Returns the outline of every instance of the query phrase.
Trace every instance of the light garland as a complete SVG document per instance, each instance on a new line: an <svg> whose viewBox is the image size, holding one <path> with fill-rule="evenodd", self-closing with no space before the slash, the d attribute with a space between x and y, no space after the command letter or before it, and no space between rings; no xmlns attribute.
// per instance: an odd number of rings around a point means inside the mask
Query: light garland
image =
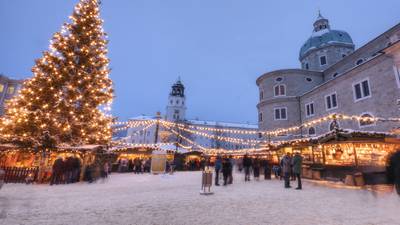
<svg viewBox="0 0 400 225"><path fill-rule="evenodd" d="M139 132L145 131L151 127L155 125L155 123L151 123L141 129L136 131L131 134L130 133L130 137L135 136L139 134L141 133Z"/></svg>
<svg viewBox="0 0 400 225"><path fill-rule="evenodd" d="M76 6L73 13L70 17L71 21L62 26L61 31L54 34L50 43L48 51L44 52L42 58L36 61L35 65L32 69L34 76L24 82L17 95L8 101L5 114L0 120L0 131L9 142L17 142L32 146L33 141L41 144L44 133L48 133L57 143L84 144L108 144L112 137L111 123L113 119L109 113L113 96L112 81L108 78L109 68L109 61L107 57L107 41L102 26L103 21L99 17L99 4L97 0L81 0Z"/></svg>
<svg viewBox="0 0 400 225"><path fill-rule="evenodd" d="M150 122L154 122L158 120L155 119L150 119L146 120L139 120L123 121L118 121L113 123L112 125L125 125L129 126L130 124L143 123Z"/></svg>
<svg viewBox="0 0 400 225"><path fill-rule="evenodd" d="M152 120L147 120L145 121L136 121L131 123L127 123L126 125L122 127L119 127L115 128L114 126L113 131L115 132L129 129L130 128L134 128L139 127L145 125L154 125L156 122Z"/></svg>
<svg viewBox="0 0 400 225"><path fill-rule="evenodd" d="M185 128L178 124L176 127L181 130L197 135L198 135L211 139L233 143L237 144L246 145L255 145L259 143L260 143L260 141L254 140L245 139L228 137L221 136L215 135L211 135L206 133L195 131ZM163 124L163 125L168 127L171 128L169 125Z"/></svg>
<svg viewBox="0 0 400 225"><path fill-rule="evenodd" d="M257 130L252 130L234 129L220 128L206 127L202 125L192 125L188 124L187 127L194 129L206 131L219 132L231 133L236 134L242 134L251 135L258 134L261 132ZM186 126L186 125L187 124L179 123L175 123L163 120L162 123L167 124L172 126L176 124L178 124L178 126Z"/></svg>

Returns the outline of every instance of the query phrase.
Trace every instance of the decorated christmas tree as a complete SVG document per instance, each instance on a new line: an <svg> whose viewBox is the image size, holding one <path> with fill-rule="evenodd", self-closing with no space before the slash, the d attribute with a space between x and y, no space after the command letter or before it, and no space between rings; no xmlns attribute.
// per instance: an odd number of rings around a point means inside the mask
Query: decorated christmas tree
<svg viewBox="0 0 400 225"><path fill-rule="evenodd" d="M55 33L50 43L49 51L44 52L42 58L38 59L32 69L33 77L24 82L18 95L9 101L5 115L2 119L0 130L4 138L9 141L29 145L43 144L43 135L49 136L58 144L64 143L71 145L94 144L105 144L109 142L112 134L111 127L111 116L107 114L113 98L112 82L108 77L109 71L108 64L106 35L103 30L102 21L99 16L99 2L95 0L81 0L74 9L70 22L63 25L61 32Z"/></svg>

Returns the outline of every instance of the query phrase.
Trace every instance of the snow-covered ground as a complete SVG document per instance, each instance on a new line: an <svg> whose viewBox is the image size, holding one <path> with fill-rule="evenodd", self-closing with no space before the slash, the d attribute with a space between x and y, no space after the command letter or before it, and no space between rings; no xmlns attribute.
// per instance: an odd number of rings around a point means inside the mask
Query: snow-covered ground
<svg viewBox="0 0 400 225"><path fill-rule="evenodd" d="M183 224L197 225L202 224L239 224L243 225L266 224L322 224L326 225L331 224L375 224L379 225L390 224L400 224L400 198L394 194L336 187L312 182L304 182L304 190L284 189L282 183L276 180L245 183L242 174L237 174L234 178L234 184L226 187L222 186L212 188L215 194L210 196L199 195L201 172L180 172L173 175L157 175L113 174L107 182L92 184L81 183L69 185L50 186L46 185L31 185L13 184L5 185L0 191L0 224L10 225L17 224L47 224L51 225L66 224L89 224L93 225L104 224L172 224L176 225Z"/></svg>

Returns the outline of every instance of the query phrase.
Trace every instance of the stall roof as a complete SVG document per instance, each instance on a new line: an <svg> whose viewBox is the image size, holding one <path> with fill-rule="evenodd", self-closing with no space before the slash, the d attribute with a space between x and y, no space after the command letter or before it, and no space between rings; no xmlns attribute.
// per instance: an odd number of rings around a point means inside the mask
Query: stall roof
<svg viewBox="0 0 400 225"><path fill-rule="evenodd" d="M389 141L394 142L394 140L400 141L397 135L387 132L365 131L354 130L348 129L341 129L343 130L333 131L318 136L298 139L289 140L283 143L276 146L275 148L285 147L284 146L296 144L300 145L315 144L319 144L326 143L334 141L358 141L362 140L363 141L367 140L382 141Z"/></svg>

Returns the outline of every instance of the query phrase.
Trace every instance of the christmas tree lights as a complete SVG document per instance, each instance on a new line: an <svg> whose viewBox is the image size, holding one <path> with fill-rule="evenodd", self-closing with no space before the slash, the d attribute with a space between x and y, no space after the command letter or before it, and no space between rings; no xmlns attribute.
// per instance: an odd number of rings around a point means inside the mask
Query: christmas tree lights
<svg viewBox="0 0 400 225"><path fill-rule="evenodd" d="M93 144L107 144L111 139L112 132L111 128L112 118L107 113L113 98L112 82L108 76L109 72L107 53L107 39L102 27L103 22L99 16L99 2L95 0L81 0L76 6L72 15L70 23L64 23L61 32L55 33L50 43L49 51L44 52L42 58L37 60L32 70L33 74L32 78L24 82L19 94L8 102L5 115L2 119L0 130L7 140L21 142L29 145L40 144L42 135L47 132L58 144L65 143L72 145Z"/></svg>

